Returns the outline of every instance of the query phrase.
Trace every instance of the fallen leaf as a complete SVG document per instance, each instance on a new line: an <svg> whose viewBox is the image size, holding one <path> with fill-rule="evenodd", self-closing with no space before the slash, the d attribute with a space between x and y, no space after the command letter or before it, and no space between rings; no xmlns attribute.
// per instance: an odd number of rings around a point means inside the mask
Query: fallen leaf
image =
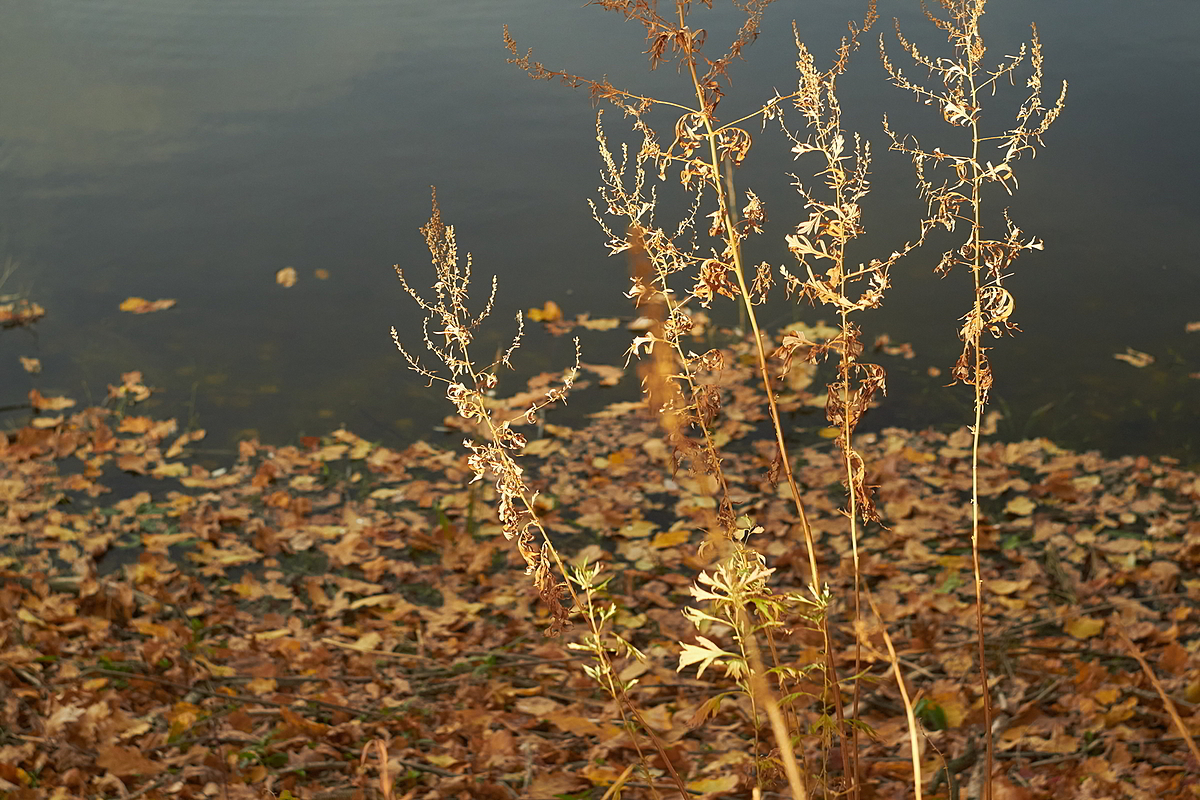
<svg viewBox="0 0 1200 800"><path fill-rule="evenodd" d="M151 390L142 383L142 374L139 370L122 374L122 383L121 387L108 386L108 395L110 399L128 398L135 402L141 402L150 396Z"/></svg>
<svg viewBox="0 0 1200 800"><path fill-rule="evenodd" d="M690 539L691 533L688 529L677 529L660 533L652 540L651 547L655 549L663 549L680 545L687 542Z"/></svg>
<svg viewBox="0 0 1200 800"><path fill-rule="evenodd" d="M1190 322L1185 325L1185 331L1189 333L1193 332L1200 331L1200 320L1195 322Z"/></svg>
<svg viewBox="0 0 1200 800"><path fill-rule="evenodd" d="M1018 516L1029 516L1037 507L1035 503L1025 496L1019 496L1008 502L1005 508L1005 512Z"/></svg>
<svg viewBox="0 0 1200 800"><path fill-rule="evenodd" d="M1085 617L1072 618L1065 626L1066 632L1073 637L1080 640L1085 640L1097 636L1103 631L1105 623L1103 619Z"/></svg>
<svg viewBox="0 0 1200 800"><path fill-rule="evenodd" d="M170 308L176 304L176 300L172 299L161 299L154 301L149 301L143 298L137 297L129 297L120 304L120 310L136 314L142 314L154 312Z"/></svg>
<svg viewBox="0 0 1200 800"><path fill-rule="evenodd" d="M739 781L738 776L734 774L727 774L721 777L700 779L687 784L687 788L693 792L701 794L708 794L717 792L726 793L733 791L737 786Z"/></svg>
<svg viewBox="0 0 1200 800"><path fill-rule="evenodd" d="M516 710L537 718L551 718L562 712L562 704L545 697L529 697L517 700L513 705Z"/></svg>
<svg viewBox="0 0 1200 800"><path fill-rule="evenodd" d="M7 328L22 326L33 322L46 314L45 309L39 305L25 300L20 300L16 302L0 305L0 326Z"/></svg>
<svg viewBox="0 0 1200 800"><path fill-rule="evenodd" d="M295 285L297 278L297 271L292 267L287 267L278 271L275 277L277 284L289 288Z"/></svg>
<svg viewBox="0 0 1200 800"><path fill-rule="evenodd" d="M583 788L587 784L575 776L554 772L544 772L536 775L523 795L531 800L550 800Z"/></svg>
<svg viewBox="0 0 1200 800"><path fill-rule="evenodd" d="M581 362L580 367L599 376L599 383L603 386L615 386L619 384L625 373L623 368L614 366L590 364Z"/></svg>
<svg viewBox="0 0 1200 800"><path fill-rule="evenodd" d="M76 404L76 401L62 396L52 397L45 397L35 389L29 391L29 399L34 409L40 411L57 411L72 407Z"/></svg>
<svg viewBox="0 0 1200 800"><path fill-rule="evenodd" d="M120 421L118 428L118 432L130 433L139 435L147 432L152 428L154 423L149 417L141 416L127 416Z"/></svg>
<svg viewBox="0 0 1200 800"><path fill-rule="evenodd" d="M1026 579L1017 581L1002 579L992 579L987 582L987 589L989 593L1001 595L1008 595L1029 588L1032 582L1030 579Z"/></svg>
<svg viewBox="0 0 1200 800"><path fill-rule="evenodd" d="M120 777L136 775L157 775L166 768L159 763L146 758L136 749L110 745L103 745L98 748L97 766L106 769L114 775Z"/></svg>
<svg viewBox="0 0 1200 800"><path fill-rule="evenodd" d="M601 331L614 329L620 326L621 322L619 318L603 318L591 319L588 314L583 314L576 318L576 324L589 330L597 330Z"/></svg>
<svg viewBox="0 0 1200 800"><path fill-rule="evenodd" d="M642 538L650 536L658 526L648 520L634 520L617 531L617 535L629 538Z"/></svg>
<svg viewBox="0 0 1200 800"><path fill-rule="evenodd" d="M1125 353L1114 354L1114 358L1124 361L1138 368L1142 368L1154 363L1154 357L1146 353L1135 350L1130 347L1126 347Z"/></svg>
<svg viewBox="0 0 1200 800"><path fill-rule="evenodd" d="M39 359L20 356L19 359L23 368L27 373L34 374L40 373L43 368Z"/></svg>
<svg viewBox="0 0 1200 800"><path fill-rule="evenodd" d="M584 717L574 715L556 714L547 719L550 723L559 729L577 736L588 735L601 735L604 731L599 725Z"/></svg>
<svg viewBox="0 0 1200 800"><path fill-rule="evenodd" d="M329 279L330 275L329 270L321 269L316 269L313 276L319 280L325 280Z"/></svg>
<svg viewBox="0 0 1200 800"><path fill-rule="evenodd" d="M563 316L561 309L554 301L548 300L542 308L534 308L529 310L528 315L529 319L536 322L555 322L561 320Z"/></svg>

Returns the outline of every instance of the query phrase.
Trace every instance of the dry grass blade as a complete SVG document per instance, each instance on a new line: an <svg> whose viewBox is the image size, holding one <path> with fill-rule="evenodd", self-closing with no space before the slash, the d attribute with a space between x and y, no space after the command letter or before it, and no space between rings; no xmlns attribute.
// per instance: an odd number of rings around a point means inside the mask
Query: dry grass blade
<svg viewBox="0 0 1200 800"><path fill-rule="evenodd" d="M360 759L360 766L365 768L372 753L377 754L379 761L379 776L380 792L385 800L394 800L394 792L389 770L387 744L379 739L373 739L364 746Z"/></svg>
<svg viewBox="0 0 1200 800"><path fill-rule="evenodd" d="M1129 637L1118 614L1114 613L1110 618L1110 622L1116 630L1122 642L1139 664L1163 703L1173 723L1182 736L1198 765L1200 765L1200 749L1197 745L1187 726L1179 714L1175 704L1169 697L1141 651Z"/></svg>
<svg viewBox="0 0 1200 800"><path fill-rule="evenodd" d="M914 783L914 795L917 800L922 800L923 782L920 758L919 728L914 711L914 705L909 695L894 645L885 623L868 588L866 595L870 606L881 627L881 631L903 703L908 727Z"/></svg>

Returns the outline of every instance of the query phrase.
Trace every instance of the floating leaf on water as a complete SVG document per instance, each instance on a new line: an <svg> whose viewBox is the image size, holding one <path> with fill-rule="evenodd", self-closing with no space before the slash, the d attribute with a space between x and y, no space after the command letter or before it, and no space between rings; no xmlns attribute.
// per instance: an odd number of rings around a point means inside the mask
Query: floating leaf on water
<svg viewBox="0 0 1200 800"><path fill-rule="evenodd" d="M22 326L33 322L46 314L45 309L39 305L25 300L19 300L15 302L0 305L0 326L7 328Z"/></svg>
<svg viewBox="0 0 1200 800"><path fill-rule="evenodd" d="M32 407L38 411L57 411L72 407L76 404L76 401L62 396L52 397L44 397L36 388L29 391L29 397Z"/></svg>
<svg viewBox="0 0 1200 800"><path fill-rule="evenodd" d="M287 267L278 271L275 276L277 284L289 288L295 285L297 278L297 271L292 267Z"/></svg>
<svg viewBox="0 0 1200 800"><path fill-rule="evenodd" d="M530 320L537 322L554 322L559 321L564 317L560 308L553 300L548 300L542 308L533 308L528 311L528 316Z"/></svg>
<svg viewBox="0 0 1200 800"><path fill-rule="evenodd" d="M120 304L120 310L126 312L137 314L142 314L154 312L167 309L172 307L176 304L176 300L172 299L162 299L151 301L138 297L129 297Z"/></svg>
<svg viewBox="0 0 1200 800"><path fill-rule="evenodd" d="M619 384L624 375L625 371L623 368L614 366L583 363L581 362L580 367L599 376L599 383L603 386L614 386Z"/></svg>
<svg viewBox="0 0 1200 800"><path fill-rule="evenodd" d="M1149 354L1127 347L1125 353L1120 353L1114 354L1114 358L1124 361L1138 368L1142 368L1154 363L1155 359Z"/></svg>
<svg viewBox="0 0 1200 800"><path fill-rule="evenodd" d="M619 318L601 318L593 319L586 313L577 316L576 324L589 330L609 330L614 329L620 326L621 322Z"/></svg>

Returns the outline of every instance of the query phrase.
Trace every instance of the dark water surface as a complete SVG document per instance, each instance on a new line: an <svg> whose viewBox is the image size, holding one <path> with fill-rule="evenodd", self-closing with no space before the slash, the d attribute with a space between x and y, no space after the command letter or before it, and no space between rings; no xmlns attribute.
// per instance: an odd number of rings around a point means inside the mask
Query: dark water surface
<svg viewBox="0 0 1200 800"><path fill-rule="evenodd" d="M500 275L495 333L479 344L487 361L515 311L554 299L570 314L627 315L625 262L608 258L586 203L598 184L593 111L585 92L534 82L505 63L501 24L547 63L682 101L687 89L671 67L647 73L640 29L600 10L552 0L10 0L0 6L0 257L18 265L0 293L23 292L50 312L34 329L0 333L0 405L21 403L31 388L99 401L123 371L139 369L159 392L150 413L190 417L209 431L207 446L219 451L247 432L278 443L346 424L365 437L400 443L428 435L450 406L405 370L386 333L392 323L414 342L419 322L390 269L399 262L423 285L430 262L417 228L428 218L429 184L437 184L445 213L482 276ZM1185 324L1200 319L1195 91L1200 82L1200 4L1187 0L1138 4L1114 0L991 0L983 23L995 59L1016 49L1036 20L1045 47L1048 95L1063 77L1070 81L1068 107L1036 159L1017 162L1020 190L1008 204L1019 226L1046 241L1046 250L1019 259L1011 283L1022 333L997 345L995 398L1003 436L1048 435L1065 445L1200 459L1200 348L1200 333L1185 334ZM957 353L956 320L968 308L969 276L934 277L932 249L897 268L885 307L862 318L865 329L914 344L915 360L887 359L893 393L870 418L875 426L965 423L967 396L925 376L930 365L947 370ZM881 113L928 145L958 150L953 131L887 83L870 39L841 86L847 122L876 143L875 192L865 208L869 236L856 260L891 250L911 234L918 211L908 161L882 147ZM790 20L802 13L801 34L824 59L856 3L826 1L772 5L764 34L737 66L721 115L731 119L794 83ZM803 216L784 172L805 170L769 130L737 179L766 198L773 226L753 259L786 260L781 237ZM528 374L566 364L570 344L535 332L519 360ZM893 15L933 55L946 52L908 0L880 2L887 32ZM585 361L614 361L628 340L618 331L585 337ZM117 308L130 295L179 300L170 311L136 317ZM1021 92L1013 90L985 108L985 119L1002 132ZM830 315L778 302L766 314L773 323ZM1112 358L1128 346L1154 355L1156 363L1140 370ZM275 272L291 265L300 277L293 289L275 285ZM611 137L630 141L618 112L605 114ZM26 376L17 356L40 357L44 373ZM571 406L584 409L618 396L611 391ZM712 22L714 45L728 13ZM22 412L8 413L4 425L22 424Z"/></svg>

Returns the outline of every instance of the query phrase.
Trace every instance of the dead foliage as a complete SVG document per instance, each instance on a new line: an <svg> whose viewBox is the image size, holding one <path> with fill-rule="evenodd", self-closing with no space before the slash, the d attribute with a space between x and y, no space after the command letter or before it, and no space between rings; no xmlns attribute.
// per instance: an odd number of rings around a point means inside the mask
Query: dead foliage
<svg viewBox="0 0 1200 800"><path fill-rule="evenodd" d="M367 796L380 788L380 760L363 758L371 741L386 742L387 774L398 796L425 797L598 796L620 781L629 797L648 793L646 777L626 770L638 757L616 703L583 674L581 654L541 635L552 617L520 575L524 560L506 545L494 486L471 482L469 456L422 442L394 451L344 431L279 448L243 441L236 461L223 470L206 470L191 460L174 424L90 407L51 426L9 432L0 451L4 602L0 604L0 788L10 796ZM1165 461L1071 453L1037 440L983 446L980 469L988 653L997 709L996 788L1007 797L1188 797L1197 765L1153 682L1132 656L1141 653L1185 726L1200 724L1199 582L1200 476ZM550 536L572 563L585 556L614 576L600 594L617 609L611 625L641 651L664 659L613 658L613 665L671 760L692 793L743 794L755 785L754 710L745 695L726 693L718 665L701 680L675 670L673 653L691 625L683 617L712 498L694 475L672 474L655 418L620 406L581 430L549 425L520 458ZM939 794L970 781L982 714L972 655L974 619L970 556L961 536L969 528L970 432L888 431L858 436L885 524L864 528L860 567L890 631L921 721L920 753L927 775L951 764ZM754 435L764 411L746 403L756 379L743 346L723 351L722 411L712 427L728 444L724 469L735 497L754 497L753 522L776 569L767 585L780 593L804 584L808 562L793 503L763 477L772 455ZM860 779L865 797L910 795L906 725L878 628L855 632L849 622L834 625L834 658L847 674L864 640ZM841 501L842 465L826 448L802 449L804 499L833 597L830 619L845 619L854 577ZM106 502L105 476L120 463L158 477L131 497ZM841 761L808 739L799 757L826 787L838 786ZM778 638L784 665L806 664L820 641L799 625ZM831 714L814 674L800 683L807 725ZM819 399L801 389L783 400L792 409ZM729 649L729 631L709 631L714 646Z"/></svg>

